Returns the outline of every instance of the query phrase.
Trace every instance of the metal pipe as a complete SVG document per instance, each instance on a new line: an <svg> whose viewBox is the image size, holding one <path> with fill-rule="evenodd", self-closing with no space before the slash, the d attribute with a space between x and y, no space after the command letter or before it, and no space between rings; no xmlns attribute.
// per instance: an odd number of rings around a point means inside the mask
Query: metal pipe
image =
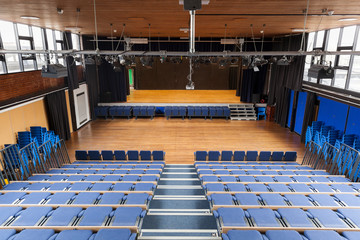
<svg viewBox="0 0 360 240"><path fill-rule="evenodd" d="M191 10L190 12L189 10L190 16L190 50L189 50L191 54L195 53L195 10Z"/></svg>

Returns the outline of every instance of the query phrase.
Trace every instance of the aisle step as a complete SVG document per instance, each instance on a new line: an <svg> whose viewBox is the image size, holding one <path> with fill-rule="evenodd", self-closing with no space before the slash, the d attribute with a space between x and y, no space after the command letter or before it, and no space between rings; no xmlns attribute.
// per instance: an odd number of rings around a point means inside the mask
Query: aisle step
<svg viewBox="0 0 360 240"><path fill-rule="evenodd" d="M221 240L221 238L218 234L217 230L196 230L192 229L174 230L167 230L149 229L145 229L147 230L142 230L138 237L139 240L165 240L163 239L176 240L191 239L198 240L196 239L203 240Z"/></svg>
<svg viewBox="0 0 360 240"><path fill-rule="evenodd" d="M207 200L203 199L193 199L182 198L178 199L163 199L153 200L150 202L149 209L153 209L151 210L158 209L209 209L210 207L209 203Z"/></svg>
<svg viewBox="0 0 360 240"><path fill-rule="evenodd" d="M158 184L157 189L203 189L201 185L190 185L186 186L182 185L159 185Z"/></svg>
<svg viewBox="0 0 360 240"><path fill-rule="evenodd" d="M205 193L203 189L161 189L157 188L154 193L154 197L156 197L158 195L196 195L204 195ZM167 184L166 186L168 186Z"/></svg>
<svg viewBox="0 0 360 240"><path fill-rule="evenodd" d="M161 180L161 178L158 182L158 186L161 185L201 185L201 184L200 180L196 179L197 180Z"/></svg>
<svg viewBox="0 0 360 240"><path fill-rule="evenodd" d="M188 213L184 212L178 213L174 212L174 213L163 212L165 213L148 213L144 218L142 226L142 229L174 229L172 230L179 229L217 229L217 226L215 218L211 213L205 214L207 213Z"/></svg>

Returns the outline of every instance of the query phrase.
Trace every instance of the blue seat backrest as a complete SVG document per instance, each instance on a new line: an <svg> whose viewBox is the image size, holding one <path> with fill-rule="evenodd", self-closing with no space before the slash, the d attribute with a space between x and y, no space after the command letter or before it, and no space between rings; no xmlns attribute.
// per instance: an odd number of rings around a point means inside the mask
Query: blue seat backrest
<svg viewBox="0 0 360 240"><path fill-rule="evenodd" d="M164 160L164 155L165 155L164 151L154 151L152 152L153 158L153 160Z"/></svg>
<svg viewBox="0 0 360 240"><path fill-rule="evenodd" d="M141 160L151 160L151 151L142 151L144 150L140 151L140 154Z"/></svg>
<svg viewBox="0 0 360 240"><path fill-rule="evenodd" d="M88 159L88 155L87 151L83 150L76 150L75 153L76 160L86 160Z"/></svg>
<svg viewBox="0 0 360 240"><path fill-rule="evenodd" d="M219 161L220 152L218 151L209 151L208 156L208 160L211 161Z"/></svg>
<svg viewBox="0 0 360 240"><path fill-rule="evenodd" d="M221 161L231 161L233 156L233 152L231 151L222 151L221 154Z"/></svg>
<svg viewBox="0 0 360 240"><path fill-rule="evenodd" d="M135 150L129 150L128 152L127 150L128 160L139 160L139 152Z"/></svg>
<svg viewBox="0 0 360 240"><path fill-rule="evenodd" d="M121 150L115 150L114 152L115 160L119 160L124 161L126 160L126 155L125 151Z"/></svg>
<svg viewBox="0 0 360 240"><path fill-rule="evenodd" d="M289 152L285 152L284 159L286 161L296 161L297 156L297 152L293 151L287 151Z"/></svg>
<svg viewBox="0 0 360 240"><path fill-rule="evenodd" d="M256 151L247 151L246 160L249 161L256 161L258 156L258 152Z"/></svg>
<svg viewBox="0 0 360 240"><path fill-rule="evenodd" d="M232 160L237 161L244 161L245 153L245 151L235 151L234 154L234 159Z"/></svg>
<svg viewBox="0 0 360 240"><path fill-rule="evenodd" d="M101 156L99 151L97 150L90 150L88 151L89 159L90 160L101 160Z"/></svg>
<svg viewBox="0 0 360 240"><path fill-rule="evenodd" d="M271 157L271 152L269 151L261 151L259 155L259 161L269 161Z"/></svg>
<svg viewBox="0 0 360 240"><path fill-rule="evenodd" d="M195 154L195 161L206 161L207 155L207 151L196 151Z"/></svg>
<svg viewBox="0 0 360 240"><path fill-rule="evenodd" d="M113 160L114 155L113 151L109 150L103 150L101 153L103 160Z"/></svg>
<svg viewBox="0 0 360 240"><path fill-rule="evenodd" d="M282 161L283 159L284 153L281 151L274 151L272 154L272 161Z"/></svg>

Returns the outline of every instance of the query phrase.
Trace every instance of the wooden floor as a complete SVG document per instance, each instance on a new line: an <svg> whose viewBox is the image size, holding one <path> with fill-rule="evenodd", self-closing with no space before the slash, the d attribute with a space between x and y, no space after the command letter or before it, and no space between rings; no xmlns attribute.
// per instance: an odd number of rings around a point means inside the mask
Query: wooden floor
<svg viewBox="0 0 360 240"><path fill-rule="evenodd" d="M296 134L272 122L264 121L234 121L219 119L210 120L198 119L187 120L173 119L167 120L161 116L152 120L145 118L136 120L134 119L97 120L88 124L76 132L72 134L72 138L67 143L68 148L71 158L74 159L74 150L78 149L87 150L164 150L166 153L166 163L192 163L194 158L193 153L197 150L241 150L298 151L298 160L302 159L304 152L304 145L300 143L300 137Z"/></svg>
<svg viewBox="0 0 360 240"><path fill-rule="evenodd" d="M236 97L236 90L131 90L131 93L128 97L128 103L240 103L240 97Z"/></svg>

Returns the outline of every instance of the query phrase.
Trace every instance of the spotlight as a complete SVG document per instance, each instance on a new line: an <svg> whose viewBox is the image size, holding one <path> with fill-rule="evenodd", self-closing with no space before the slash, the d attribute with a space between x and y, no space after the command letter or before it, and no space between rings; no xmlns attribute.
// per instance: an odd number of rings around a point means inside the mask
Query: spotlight
<svg viewBox="0 0 360 240"><path fill-rule="evenodd" d="M230 61L231 66L232 65L236 65L238 63L239 59L237 58L232 58Z"/></svg>
<svg viewBox="0 0 360 240"><path fill-rule="evenodd" d="M210 62L213 64L217 64L218 62L218 58L216 57L212 57L211 59L210 57Z"/></svg>
<svg viewBox="0 0 360 240"><path fill-rule="evenodd" d="M126 61L123 55L119 55L119 61L121 65L125 65Z"/></svg>
<svg viewBox="0 0 360 240"><path fill-rule="evenodd" d="M228 59L224 58L220 60L219 63L219 68L221 69L225 68L228 62Z"/></svg>
<svg viewBox="0 0 360 240"><path fill-rule="evenodd" d="M244 67L248 67L250 64L251 60L248 56L244 56L242 59L242 64Z"/></svg>
<svg viewBox="0 0 360 240"><path fill-rule="evenodd" d="M170 59L170 63L171 62L175 64L179 64L183 62L182 61L180 57L171 57Z"/></svg>
<svg viewBox="0 0 360 240"><path fill-rule="evenodd" d="M64 13L64 10L60 8L57 8L57 12L60 16L61 15Z"/></svg>
<svg viewBox="0 0 360 240"><path fill-rule="evenodd" d="M140 61L143 67L150 68L152 68L153 60L153 58L152 57L148 57L144 56L140 58Z"/></svg>
<svg viewBox="0 0 360 240"><path fill-rule="evenodd" d="M289 59L285 56L282 57L282 58L277 61L277 65L283 66L287 66L290 65L292 59L291 58Z"/></svg>

